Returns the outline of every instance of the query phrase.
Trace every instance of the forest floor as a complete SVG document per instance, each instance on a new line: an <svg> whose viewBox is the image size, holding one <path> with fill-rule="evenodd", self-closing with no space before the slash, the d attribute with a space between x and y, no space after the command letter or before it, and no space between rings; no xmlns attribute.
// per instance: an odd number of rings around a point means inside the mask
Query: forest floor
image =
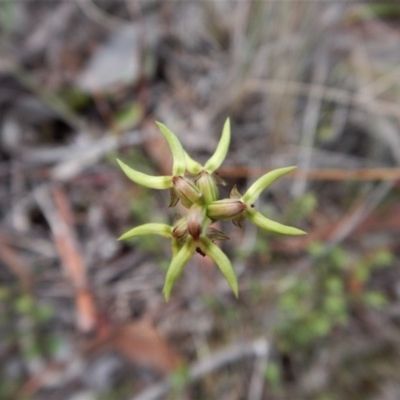
<svg viewBox="0 0 400 400"><path fill-rule="evenodd" d="M70 1L0 0L0 399L65 400L150 399L237 400L399 400L400 394L400 5L394 2L239 1L83 0ZM267 170L297 164L298 169L266 190L255 207L272 219L304 230L309 234L297 237L268 234L247 223L241 230L229 222L220 225L231 240L219 243L231 260L239 279L239 300L234 297L214 262L198 254L188 263L167 304L161 290L172 253L167 239L149 236L123 242L116 239L128 229L147 222L172 223L176 209L169 209L169 192L142 188L127 179L116 163L116 156L136 169L156 176L171 174L171 151L154 123L159 120L175 132L190 155L203 163L214 151L227 116L232 122L232 139L228 157L218 172L228 185L220 190L225 198L235 183L241 192Z"/></svg>

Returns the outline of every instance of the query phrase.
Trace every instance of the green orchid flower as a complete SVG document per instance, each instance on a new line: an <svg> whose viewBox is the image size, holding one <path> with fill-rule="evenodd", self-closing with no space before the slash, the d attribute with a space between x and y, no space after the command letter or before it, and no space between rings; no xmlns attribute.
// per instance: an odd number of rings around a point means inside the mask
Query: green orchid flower
<svg viewBox="0 0 400 400"><path fill-rule="evenodd" d="M185 153L179 140L175 134L160 122L156 122L159 129L167 141L173 157L172 176L163 176L157 177L142 173L133 169L118 159L117 160L121 168L128 178L134 182L146 187L154 189L172 189L171 205L175 205L179 198L186 207L190 207L194 203L201 202L204 197L196 185L184 176L186 169Z"/></svg>
<svg viewBox="0 0 400 400"><path fill-rule="evenodd" d="M295 165L290 167L276 169L267 173L253 183L240 200L246 205L246 209L243 212L243 216L262 229L275 233L287 235L303 235L307 233L297 228L287 226L271 220L265 217L259 212L254 209L254 204L262 192L278 179L284 175L296 169Z"/></svg>
<svg viewBox="0 0 400 400"><path fill-rule="evenodd" d="M216 201L219 195L218 184L226 184L215 172L221 165L225 159L228 151L231 137L230 121L229 117L225 122L219 142L214 153L207 162L203 166L193 159L185 152L185 158L187 171L194 176L194 180L197 186L203 194L206 204Z"/></svg>
<svg viewBox="0 0 400 400"><path fill-rule="evenodd" d="M172 259L166 274L163 291L166 301L169 301L174 284L182 272L186 264L195 253L210 257L217 265L230 286L235 296L238 297L238 284L235 272L228 258L213 241L230 239L224 234L210 225L213 221L222 220L230 220L240 228L246 218L260 228L276 233L291 235L300 235L306 233L299 229L283 225L277 222L270 220L254 209L254 204L262 192L279 178L293 170L295 167L280 168L266 174L254 182L244 195L240 194L235 186L231 191L230 198L219 200L218 185L224 183L215 172L225 159L230 143L230 122L228 118L224 125L219 143L215 152L203 166L189 156L183 149L176 135L161 123L157 123L171 150L173 158L172 175L157 177L148 175L135 170L118 159L118 162L124 172L132 181L146 187L156 189L170 189L171 195L170 207L175 206L179 200L187 210L187 215L182 216L176 213L174 222L170 225L158 223L149 223L133 228L121 236L118 240L123 240L142 235L154 234L169 238L171 242L172 254Z"/></svg>
<svg viewBox="0 0 400 400"><path fill-rule="evenodd" d="M172 236L173 227L165 224L157 223L149 223L134 228L128 231L119 237L118 240L126 240L137 236L153 234L159 235L165 237L171 238Z"/></svg>
<svg viewBox="0 0 400 400"><path fill-rule="evenodd" d="M208 205L207 210L207 215L212 219L232 220L236 226L242 227L245 217L247 219L262 229L275 233L289 235L302 235L306 233L299 229L281 224L277 222L270 220L254 209L254 204L262 192L279 178L295 169L297 167L287 167L274 170L267 173L257 180L251 186L243 196L238 191L236 186L232 189L230 199L218 200Z"/></svg>
<svg viewBox="0 0 400 400"><path fill-rule="evenodd" d="M238 284L236 274L228 258L218 246L214 244L212 240L206 235L202 235L196 240L189 236L184 245L178 253L172 260L167 272L163 291L166 301L168 302L170 298L172 289L176 281L181 274L185 265L196 252L204 256L206 255L210 257L217 265L230 286L236 298L238 297Z"/></svg>
<svg viewBox="0 0 400 400"><path fill-rule="evenodd" d="M117 160L121 168L128 178L142 186L154 189L167 189L173 187L173 178L179 176L183 176L186 169L185 154L181 144L175 134L164 125L162 123L156 122L159 129L167 141L173 156L172 176L161 176L157 177L148 175L135 170L130 167L117 158Z"/></svg>
<svg viewBox="0 0 400 400"><path fill-rule="evenodd" d="M219 267L224 276L227 280L236 297L238 297L238 285L236 275L230 262L226 255L213 243L213 240L223 240L228 239L223 233L214 228L207 226L211 221L204 221L205 217L205 210L193 205L188 217L177 217L172 227L166 224L156 223L150 223L139 226L130 230L121 236L118 240L125 240L137 236L153 234L163 236L171 239L171 244L173 257L167 272L163 291L166 301L169 301L170 295L173 287L176 281L182 272L184 267L193 255L196 253L209 256Z"/></svg>
<svg viewBox="0 0 400 400"><path fill-rule="evenodd" d="M193 175L198 175L201 171L205 171L211 174L215 172L221 165L225 159L228 151L231 137L230 121L229 117L225 122L223 128L221 137L216 149L214 153L206 163L202 166L201 164L194 160L185 152L186 167L189 173Z"/></svg>

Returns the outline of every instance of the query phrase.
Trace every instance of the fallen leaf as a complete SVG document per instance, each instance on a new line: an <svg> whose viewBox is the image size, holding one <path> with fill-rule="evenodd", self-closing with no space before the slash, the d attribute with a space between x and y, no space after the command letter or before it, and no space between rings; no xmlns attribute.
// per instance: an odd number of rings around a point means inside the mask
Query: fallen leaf
<svg viewBox="0 0 400 400"><path fill-rule="evenodd" d="M87 348L88 353L100 352L106 350L115 350L128 360L133 363L152 368L162 373L166 374L176 369L183 361L181 357L172 349L162 337L156 328L148 318L142 318L141 320L120 325L111 330L108 337L100 340L96 339L91 342Z"/></svg>

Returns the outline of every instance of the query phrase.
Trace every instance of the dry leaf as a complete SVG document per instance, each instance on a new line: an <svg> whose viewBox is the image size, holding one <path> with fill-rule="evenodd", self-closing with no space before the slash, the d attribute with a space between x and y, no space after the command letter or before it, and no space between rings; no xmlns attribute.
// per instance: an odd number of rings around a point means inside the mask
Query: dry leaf
<svg viewBox="0 0 400 400"><path fill-rule="evenodd" d="M89 346L87 350L90 353L113 349L117 351L125 358L133 363L139 364L156 370L163 373L168 373L176 369L182 363L182 359L166 342L161 336L157 330L146 317L141 320L124 324L117 327L111 331L107 339L103 340L94 340Z"/></svg>

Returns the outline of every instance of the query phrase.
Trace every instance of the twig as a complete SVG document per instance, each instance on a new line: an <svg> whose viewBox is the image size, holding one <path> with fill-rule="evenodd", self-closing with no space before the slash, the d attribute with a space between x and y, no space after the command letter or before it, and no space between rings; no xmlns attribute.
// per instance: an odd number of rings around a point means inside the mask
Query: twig
<svg viewBox="0 0 400 400"><path fill-rule="evenodd" d="M74 13L76 6L73 2L63 2L58 5L56 9L49 13L44 20L42 19L40 24L37 24L36 29L27 36L26 45L30 52L37 53L43 51L48 45L48 41L49 37L53 37L59 35L60 32L65 29Z"/></svg>
<svg viewBox="0 0 400 400"><path fill-rule="evenodd" d="M331 236L330 241L327 247L328 251L349 236L362 221L373 211L393 187L395 183L391 182L381 182L379 186L374 189L370 195L366 196L366 200L351 213L348 219L333 232Z"/></svg>
<svg viewBox="0 0 400 400"><path fill-rule="evenodd" d="M1 231L0 234L0 259L19 280L24 290L29 290L32 282L32 276L29 270L28 266L20 256L6 243L6 239Z"/></svg>
<svg viewBox="0 0 400 400"><path fill-rule="evenodd" d="M95 141L82 152L76 156L59 164L52 169L51 174L52 179L57 180L65 181L70 179L97 162L107 153L123 145L133 145L141 143L142 140L137 131L133 131L126 134L121 138L110 133L106 135L103 139Z"/></svg>
<svg viewBox="0 0 400 400"><path fill-rule="evenodd" d="M356 41L354 62L360 71L360 72L357 76L357 80L359 87L357 92L362 93L370 104L371 109L375 109L379 111L381 107L380 103L377 99L377 95L374 90L374 87L370 85L374 75L371 67L366 44L362 39ZM384 141L398 164L400 164L400 141L397 126L391 121L379 112L376 117L369 114L366 117L366 130L369 130L377 136L377 141Z"/></svg>
<svg viewBox="0 0 400 400"><path fill-rule="evenodd" d="M78 131L85 127L85 121L79 116L58 96L46 90L26 71L14 63L13 67L10 71L19 82L36 94L39 99L47 106L51 109L71 127Z"/></svg>
<svg viewBox="0 0 400 400"><path fill-rule="evenodd" d="M294 81L282 81L266 79L250 79L246 85L245 90L253 92L261 92L284 93L295 95L301 95L317 97L329 101L337 102L347 105L353 104L369 112L393 117L400 120L400 109L398 103L390 102L378 99L375 99L374 103L380 106L375 108L371 103L371 99L367 97L362 93L352 93L348 91L320 85L312 84L307 84Z"/></svg>
<svg viewBox="0 0 400 400"><path fill-rule="evenodd" d="M107 28L113 30L120 28L124 25L129 23L129 21L124 20L111 15L107 13L99 8L90 0L76 0L78 5L81 9L89 18Z"/></svg>
<svg viewBox="0 0 400 400"><path fill-rule="evenodd" d="M391 87L395 82L400 80L400 68L397 66L392 70L385 74L374 80L373 80L362 88L360 90L361 93L365 92L366 94L370 91L374 92L374 96L377 96L383 93Z"/></svg>
<svg viewBox="0 0 400 400"><path fill-rule="evenodd" d="M77 320L76 321L77 328L82 332L89 332L95 329L97 322L97 311L93 296L88 286L86 271L86 267L79 249L77 240L73 227L73 219L72 212L67 198L62 188L53 188L51 195L46 189L35 192L36 199L49 224L64 268L65 274L70 281L75 291L76 313Z"/></svg>
<svg viewBox="0 0 400 400"><path fill-rule="evenodd" d="M52 169L50 175L50 182L43 183L37 187L30 193L26 195L14 205L15 209L25 208L35 200L35 193L48 190L55 180L62 181L68 181L80 173L84 170L97 162L108 153L120 147L134 145L141 143L143 139L138 131L133 131L126 133L120 137L115 136L111 132L107 132L104 138L93 142L82 151L70 149L70 159L61 162Z"/></svg>
<svg viewBox="0 0 400 400"><path fill-rule="evenodd" d="M313 169L306 171L296 170L285 176L285 178L294 179L298 179L301 175L305 174L308 180L342 181L354 180L361 181L389 181L400 180L400 168L376 168L354 169L330 168L325 169ZM234 166L232 167L221 167L218 171L219 174L224 177L248 177L259 176L271 170L270 169L242 166Z"/></svg>
<svg viewBox="0 0 400 400"><path fill-rule="evenodd" d="M84 265L83 260L78 249L76 238L70 227L70 215L62 215L60 211L57 207L48 190L42 190L40 191L36 191L35 196L38 203L49 225L60 256L63 262L64 273L68 278L76 289L82 287L86 286L86 277L83 272L85 268ZM54 189L57 194L58 189Z"/></svg>
<svg viewBox="0 0 400 400"><path fill-rule="evenodd" d="M249 389L248 400L262 400L263 391L265 379L264 375L268 362L269 353L269 349L265 341L262 345L266 346L266 348L260 350L259 355L255 361L254 370L253 375L251 379Z"/></svg>
<svg viewBox="0 0 400 400"><path fill-rule="evenodd" d="M298 164L301 170L299 178L295 182L292 187L292 194L297 198L302 196L306 189L307 181L307 177L306 173L310 167L313 144L318 125L322 101L321 97L314 96L310 91L304 115L302 129L301 150L299 154L299 159ZM322 57L322 61L316 66L314 73L313 82L315 82L312 90L316 90L314 86L321 84L325 81L328 71L328 63L327 56L325 53Z"/></svg>
<svg viewBox="0 0 400 400"><path fill-rule="evenodd" d="M215 353L210 357L204 360L199 361L189 368L188 381L187 383L194 382L219 369L238 360L249 357L267 357L269 350L269 345L266 339L262 338L248 343L239 343L219 352ZM172 380L170 376L163 381L140 393L136 396L131 399L133 400L157 400L166 394L172 388Z"/></svg>

